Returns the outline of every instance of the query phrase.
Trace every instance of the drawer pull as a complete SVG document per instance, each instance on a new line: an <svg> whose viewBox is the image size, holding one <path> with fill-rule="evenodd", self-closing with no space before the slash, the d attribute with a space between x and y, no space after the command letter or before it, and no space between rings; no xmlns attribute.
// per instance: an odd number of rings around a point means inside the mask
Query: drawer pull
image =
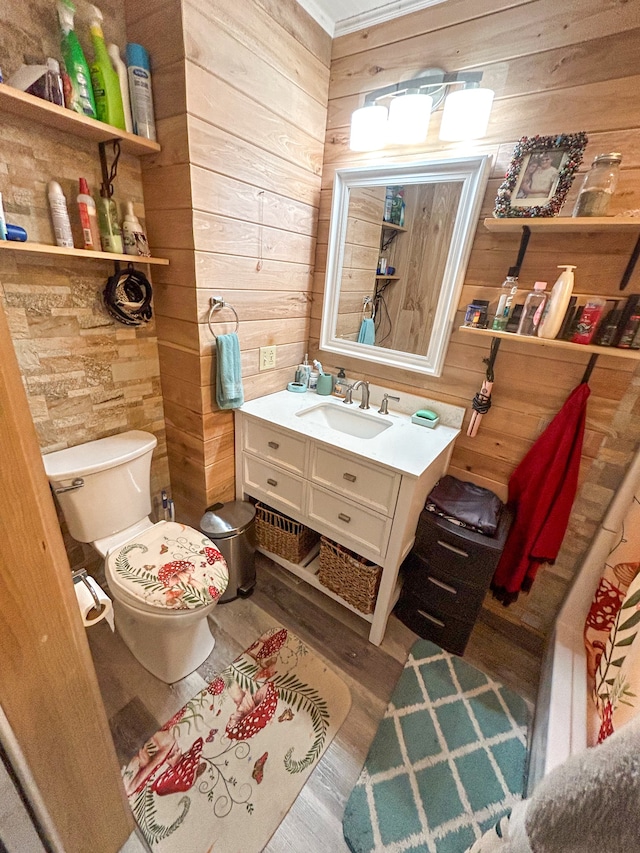
<svg viewBox="0 0 640 853"><path fill-rule="evenodd" d="M468 558L469 554L463 550L441 540L437 540L437 544L446 549L458 555Z"/></svg>
<svg viewBox="0 0 640 853"><path fill-rule="evenodd" d="M342 478L350 482L355 482L357 478L356 475L355 475L348 473L344 473Z"/></svg>
<svg viewBox="0 0 640 853"><path fill-rule="evenodd" d="M278 485L277 481L271 478L268 478L267 480L267 484L273 487L275 487Z"/></svg>
<svg viewBox="0 0 640 853"><path fill-rule="evenodd" d="M339 513L338 516L339 519L347 523L351 522L351 517L343 513Z"/></svg>
<svg viewBox="0 0 640 853"><path fill-rule="evenodd" d="M429 621L440 627L445 628L445 623L422 610L418 610L419 614Z"/></svg>
<svg viewBox="0 0 640 853"><path fill-rule="evenodd" d="M269 441L268 443L268 447L275 450L279 449L280 444L274 441Z"/></svg>
<svg viewBox="0 0 640 853"><path fill-rule="evenodd" d="M443 590L453 595L457 595L457 590L453 587L431 576L428 576L428 580L433 584Z"/></svg>

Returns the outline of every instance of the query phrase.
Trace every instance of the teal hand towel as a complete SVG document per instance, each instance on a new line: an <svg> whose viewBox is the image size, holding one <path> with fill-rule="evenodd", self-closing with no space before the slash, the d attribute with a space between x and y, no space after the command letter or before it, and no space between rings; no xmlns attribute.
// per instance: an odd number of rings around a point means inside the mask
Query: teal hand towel
<svg viewBox="0 0 640 853"><path fill-rule="evenodd" d="M375 345L375 329L374 320L370 318L362 319L362 321L357 342L371 345Z"/></svg>
<svg viewBox="0 0 640 853"><path fill-rule="evenodd" d="M216 341L217 356L216 377L216 399L219 409L232 409L240 407L244 401L241 371L240 348L236 332L228 334L218 335Z"/></svg>

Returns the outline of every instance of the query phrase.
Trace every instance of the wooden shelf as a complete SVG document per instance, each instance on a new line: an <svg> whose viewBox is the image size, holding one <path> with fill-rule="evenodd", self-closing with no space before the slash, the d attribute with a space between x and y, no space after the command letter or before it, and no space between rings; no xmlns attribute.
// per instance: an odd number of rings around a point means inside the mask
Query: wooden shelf
<svg viewBox="0 0 640 853"><path fill-rule="evenodd" d="M408 230L404 227L383 220L382 225L384 229L392 230L400 232L405 232Z"/></svg>
<svg viewBox="0 0 640 853"><path fill-rule="evenodd" d="M114 140L119 140L122 151L139 155L159 152L161 149L158 143L114 127L16 89L5 84L0 84L0 111L14 114L62 131L91 140L97 143Z"/></svg>
<svg viewBox="0 0 640 853"><path fill-rule="evenodd" d="M377 280L399 280L401 276L395 275L376 275L375 278Z"/></svg>
<svg viewBox="0 0 640 853"><path fill-rule="evenodd" d="M59 247L55 245L42 244L30 242L0 241L0 250L54 255L59 256L74 257L112 261L129 262L136 264L169 265L169 259L120 254L74 248Z"/></svg>
<svg viewBox="0 0 640 853"><path fill-rule="evenodd" d="M509 339L517 342L539 346L571 350L575 352L590 353L606 356L618 357L635 360L640 360L640 350L634 350L592 345L583 345L561 340L539 338L535 336L528 336L507 332L496 331L489 329L479 329L465 326L461 326L458 330L489 338Z"/></svg>
<svg viewBox="0 0 640 853"><path fill-rule="evenodd" d="M528 226L532 232L549 232L558 233L581 232L600 232L609 230L626 231L640 231L640 217L547 217L530 218L524 217L514 218L484 218L484 225L489 231L507 233L520 232L523 226Z"/></svg>

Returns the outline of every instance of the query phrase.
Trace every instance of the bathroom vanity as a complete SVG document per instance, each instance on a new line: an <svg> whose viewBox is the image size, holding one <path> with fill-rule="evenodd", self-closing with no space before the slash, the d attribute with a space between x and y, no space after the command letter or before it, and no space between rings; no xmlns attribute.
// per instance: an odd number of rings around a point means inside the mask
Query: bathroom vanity
<svg viewBox="0 0 640 853"><path fill-rule="evenodd" d="M317 546L299 565L265 551L271 559L372 623L369 640L379 646L384 636L387 620L400 594L399 568L412 546L418 519L428 493L446 471L465 410L429 401L441 414L441 422L434 430L411 423L410 412L424 406L424 399L404 395L399 406L406 411L378 414L381 395L376 388L371 390L371 409L364 411L337 398L320 396L312 392L297 394L283 391L247 402L236 413L236 478L238 499L256 498L383 568L374 611L370 615L360 612L319 582L317 577L318 565Z"/></svg>

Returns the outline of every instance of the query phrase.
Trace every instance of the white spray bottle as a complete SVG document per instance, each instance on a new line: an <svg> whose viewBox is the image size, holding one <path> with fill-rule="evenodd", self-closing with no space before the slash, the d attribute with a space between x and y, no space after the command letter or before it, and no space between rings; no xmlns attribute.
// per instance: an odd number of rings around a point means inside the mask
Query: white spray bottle
<svg viewBox="0 0 640 853"><path fill-rule="evenodd" d="M563 271L558 278L553 287L538 327L538 338L554 339L560 330L569 304L574 282L574 273L575 265L557 265Z"/></svg>

